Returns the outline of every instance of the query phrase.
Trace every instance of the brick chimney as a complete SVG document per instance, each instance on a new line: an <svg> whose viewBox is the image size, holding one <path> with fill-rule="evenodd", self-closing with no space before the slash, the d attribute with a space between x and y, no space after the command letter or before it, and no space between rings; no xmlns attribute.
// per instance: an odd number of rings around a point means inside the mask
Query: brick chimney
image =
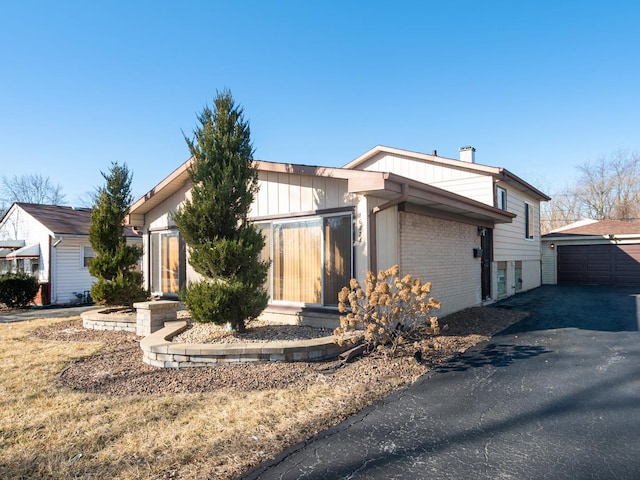
<svg viewBox="0 0 640 480"><path fill-rule="evenodd" d="M470 146L465 146L467 147L462 147L459 149L460 157L460 161L471 163L475 163L475 153L476 149L474 147Z"/></svg>

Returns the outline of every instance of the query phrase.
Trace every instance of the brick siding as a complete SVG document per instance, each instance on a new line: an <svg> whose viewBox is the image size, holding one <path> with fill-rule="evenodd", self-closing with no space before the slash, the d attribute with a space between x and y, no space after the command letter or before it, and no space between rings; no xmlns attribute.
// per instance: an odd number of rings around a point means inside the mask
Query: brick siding
<svg viewBox="0 0 640 480"><path fill-rule="evenodd" d="M481 305L481 269L480 258L473 258L473 249L481 246L476 226L410 213L400 212L400 270L402 274L410 273L424 281L432 281L432 296L442 303L442 309L435 314L440 317L468 307Z"/></svg>

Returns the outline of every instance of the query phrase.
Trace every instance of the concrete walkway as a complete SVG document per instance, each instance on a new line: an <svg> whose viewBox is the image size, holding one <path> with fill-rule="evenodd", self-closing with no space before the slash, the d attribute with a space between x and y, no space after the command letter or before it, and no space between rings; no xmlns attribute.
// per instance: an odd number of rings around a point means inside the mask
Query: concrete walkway
<svg viewBox="0 0 640 480"><path fill-rule="evenodd" d="M407 390L395 394L307 442L297 445L239 478L245 479L375 479L639 479L640 475L640 336L638 330L638 288L566 287L545 286L513 297L498 306L531 311L530 317L425 376Z"/></svg>
<svg viewBox="0 0 640 480"><path fill-rule="evenodd" d="M33 308L25 310L16 310L6 313L0 312L0 323L8 323L47 318L61 318L75 316L80 316L81 312L101 308L98 306L94 305L84 306L53 308Z"/></svg>

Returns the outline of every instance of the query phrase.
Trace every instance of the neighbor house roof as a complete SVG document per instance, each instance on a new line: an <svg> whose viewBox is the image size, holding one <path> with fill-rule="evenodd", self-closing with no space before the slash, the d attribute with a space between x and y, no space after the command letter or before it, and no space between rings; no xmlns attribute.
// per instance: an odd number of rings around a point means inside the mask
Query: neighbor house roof
<svg viewBox="0 0 640 480"><path fill-rule="evenodd" d="M522 191L525 191L539 200L544 201L552 199L545 194L505 168L495 167L443 157L432 154L427 154L379 145L374 147L346 165L342 168L349 169L356 169L369 160L380 154L386 154L410 158L417 161L434 163L454 167L460 169L492 175L496 179L504 181L512 185Z"/></svg>
<svg viewBox="0 0 640 480"><path fill-rule="evenodd" d="M51 234L55 236L66 235L79 235L88 236L91 222L91 213L92 209L67 206L49 205L17 202L12 206L17 206L27 213L49 230ZM129 228L125 228L125 236L138 237Z"/></svg>
<svg viewBox="0 0 640 480"><path fill-rule="evenodd" d="M88 235L91 213L91 209L87 208L78 208L66 206L46 205L20 202L16 204L33 217L47 228L55 235Z"/></svg>
<svg viewBox="0 0 640 480"><path fill-rule="evenodd" d="M255 161L257 171L334 178L348 181L348 192L380 197L391 200L404 196L403 201L428 210L433 214L481 225L510 222L517 215L445 190L391 173L305 165ZM134 203L131 207L126 221L128 225L139 226L144 225L144 215L160 203L168 198L190 181L188 171L193 159L190 159L173 172L150 191Z"/></svg>
<svg viewBox="0 0 640 480"><path fill-rule="evenodd" d="M577 226L568 228L564 227L555 231L549 233L543 236L544 239L573 236L595 236L618 235L640 235L640 223L636 223L614 220L604 220L588 223L580 222Z"/></svg>

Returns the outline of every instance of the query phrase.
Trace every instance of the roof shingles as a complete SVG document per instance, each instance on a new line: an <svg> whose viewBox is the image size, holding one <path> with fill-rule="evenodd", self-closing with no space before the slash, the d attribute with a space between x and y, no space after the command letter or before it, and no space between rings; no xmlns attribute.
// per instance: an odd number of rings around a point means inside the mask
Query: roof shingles
<svg viewBox="0 0 640 480"><path fill-rule="evenodd" d="M544 235L544 238L579 235L592 235L596 236L601 235L629 235L640 234L640 223L636 223L614 220L604 220L580 226L573 228L569 228L554 232Z"/></svg>

